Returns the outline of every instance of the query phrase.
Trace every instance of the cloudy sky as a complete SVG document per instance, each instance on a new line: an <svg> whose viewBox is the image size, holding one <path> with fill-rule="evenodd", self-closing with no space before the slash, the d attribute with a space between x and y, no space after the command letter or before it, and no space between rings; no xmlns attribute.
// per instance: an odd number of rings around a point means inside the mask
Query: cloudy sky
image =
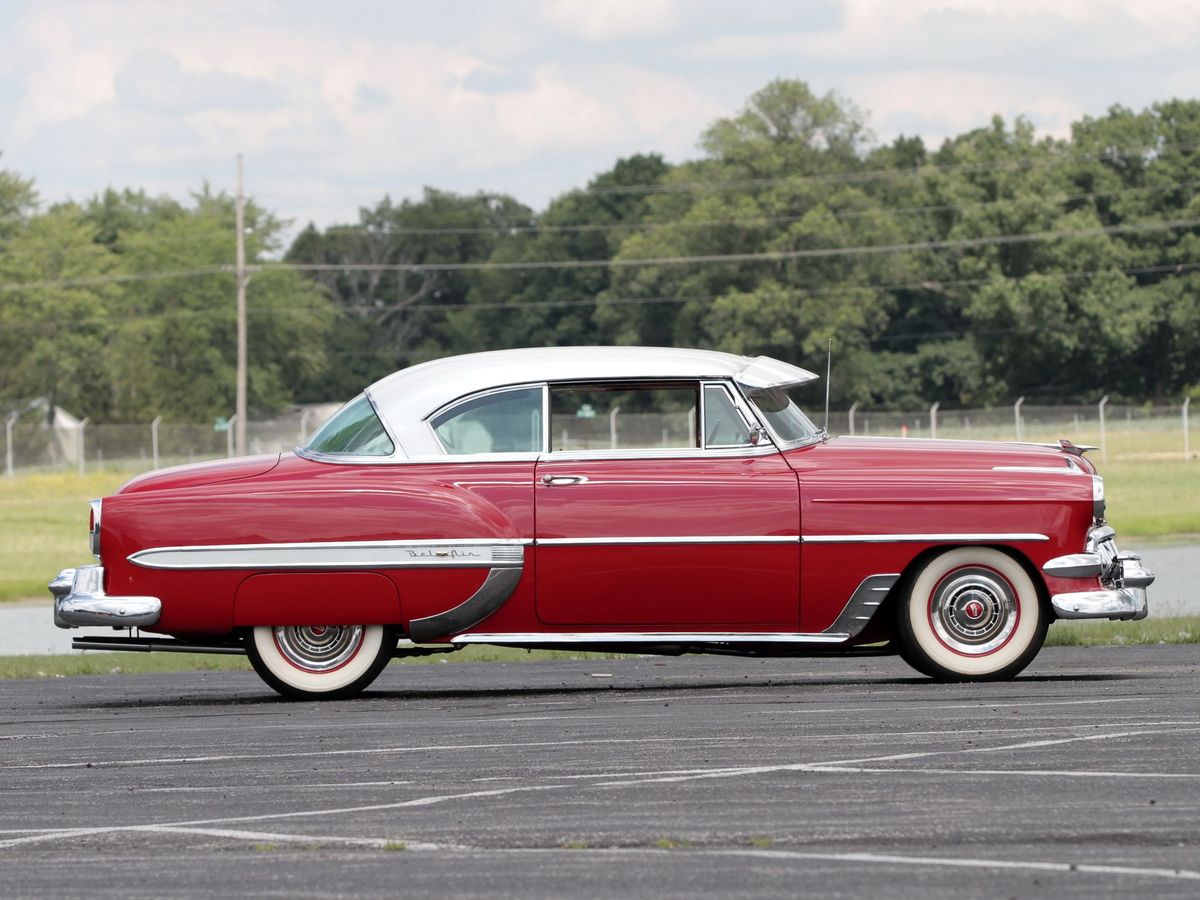
<svg viewBox="0 0 1200 900"><path fill-rule="evenodd" d="M1139 109L1159 99L1200 94L1200 0L570 0L0 0L0 166L34 179L43 200L83 199L111 184L181 197L205 183L232 191L236 152L245 154L248 192L285 218L327 224L354 220L360 205L418 194L424 184L458 191L503 190L536 207L634 152L657 151L676 161L695 156L698 133L715 118L735 112L747 96L775 77L806 79L816 91L836 90L867 111L877 139L917 133L932 141L986 123L992 114L1027 116L1042 133L1065 134L1071 121L1118 103Z"/></svg>

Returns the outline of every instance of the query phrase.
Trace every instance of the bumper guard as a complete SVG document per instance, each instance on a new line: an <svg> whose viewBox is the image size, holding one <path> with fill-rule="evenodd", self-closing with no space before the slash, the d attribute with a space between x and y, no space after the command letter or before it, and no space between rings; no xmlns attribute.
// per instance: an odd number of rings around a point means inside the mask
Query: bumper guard
<svg viewBox="0 0 1200 900"><path fill-rule="evenodd" d="M141 596L108 596L103 589L104 567L97 565L87 565L72 569L64 569L48 586L54 597L54 624L61 628L70 628L82 626L110 626L115 628L148 627L157 623L161 613L161 602L158 598Z"/></svg>
<svg viewBox="0 0 1200 900"><path fill-rule="evenodd" d="M1042 570L1048 575L1067 578L1098 577L1102 587L1094 590L1058 594L1051 597L1051 604L1057 616L1063 619L1101 618L1119 620L1142 620L1148 615L1147 588L1154 581L1155 575L1142 567L1140 557L1134 554L1118 552L1114 540L1115 532L1111 527L1101 525L1090 529L1086 552L1056 558L1045 564Z"/></svg>

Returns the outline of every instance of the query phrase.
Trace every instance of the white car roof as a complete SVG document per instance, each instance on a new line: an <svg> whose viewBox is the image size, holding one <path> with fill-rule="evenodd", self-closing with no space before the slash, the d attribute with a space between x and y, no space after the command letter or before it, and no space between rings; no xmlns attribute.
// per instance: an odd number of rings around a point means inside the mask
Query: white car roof
<svg viewBox="0 0 1200 900"><path fill-rule="evenodd" d="M630 379L730 379L752 389L809 383L819 376L801 368L766 357L754 358L721 352L691 349L643 347L544 347L484 352L443 358L402 369L372 384L366 391L405 455L418 456L440 451L424 419L451 402L482 391L514 385L554 382Z"/></svg>

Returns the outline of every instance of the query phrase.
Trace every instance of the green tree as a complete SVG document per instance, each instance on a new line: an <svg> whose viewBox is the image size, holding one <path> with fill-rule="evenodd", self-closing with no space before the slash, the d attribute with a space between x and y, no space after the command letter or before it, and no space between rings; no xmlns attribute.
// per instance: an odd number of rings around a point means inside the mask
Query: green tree
<svg viewBox="0 0 1200 900"><path fill-rule="evenodd" d="M106 194L88 207L93 220L108 224L104 232L113 253L134 278L120 291L109 372L114 417L141 422L159 415L174 421L204 421L233 410L236 357L235 285L233 272L235 211L232 197L203 190L188 208L164 199L148 200L142 193ZM312 283L293 272L263 266L250 279L247 289L249 407L252 415L265 415L296 399L303 386L320 378L328 365L326 342L333 318L329 302ZM254 265L275 248L283 227L278 220L252 202L246 208L247 260Z"/></svg>
<svg viewBox="0 0 1200 900"><path fill-rule="evenodd" d="M0 258L0 394L8 399L47 398L52 409L56 404L77 415L103 419L112 411L111 396L107 389L108 343L115 327L110 313L118 287L106 278L119 273L119 261L94 241L95 232L76 206L66 205L36 217L5 241Z"/></svg>
<svg viewBox="0 0 1200 900"><path fill-rule="evenodd" d="M599 344L612 340L594 321L597 298L611 286L611 273L607 266L565 268L496 269L474 274L467 308L447 313L447 330L455 336L455 345L467 349L494 349L523 346ZM658 155L637 155L618 161L612 169L595 177L584 190L572 191L553 200L531 227L499 238L489 260L502 266L527 261L550 262L604 261L613 258L624 239L644 221L648 204L646 189L658 183L670 168Z"/></svg>
<svg viewBox="0 0 1200 900"><path fill-rule="evenodd" d="M509 228L530 226L532 212L508 196L487 194L463 196L427 188L421 200L393 203L387 196L373 208L360 210L358 224L328 227L323 233L309 225L293 243L284 259L289 263L316 267L308 272L308 278L323 289L339 313L334 336L339 350L337 369L325 382L325 389L335 396L349 396L370 382L397 369L425 359L473 348L456 334L455 323L447 324L447 311L465 305L473 281L469 272L422 269L428 265L486 262L500 238Z"/></svg>

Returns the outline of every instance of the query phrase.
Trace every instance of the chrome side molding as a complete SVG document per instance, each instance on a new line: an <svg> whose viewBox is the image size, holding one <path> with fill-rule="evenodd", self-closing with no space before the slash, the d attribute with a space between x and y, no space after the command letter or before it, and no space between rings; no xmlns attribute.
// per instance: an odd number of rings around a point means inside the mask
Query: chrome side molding
<svg viewBox="0 0 1200 900"><path fill-rule="evenodd" d="M128 561L144 568L180 570L211 569L304 569L379 569L421 567L523 567L524 547L532 541L521 539L460 539L453 540L367 541L172 546L149 548L130 554Z"/></svg>

